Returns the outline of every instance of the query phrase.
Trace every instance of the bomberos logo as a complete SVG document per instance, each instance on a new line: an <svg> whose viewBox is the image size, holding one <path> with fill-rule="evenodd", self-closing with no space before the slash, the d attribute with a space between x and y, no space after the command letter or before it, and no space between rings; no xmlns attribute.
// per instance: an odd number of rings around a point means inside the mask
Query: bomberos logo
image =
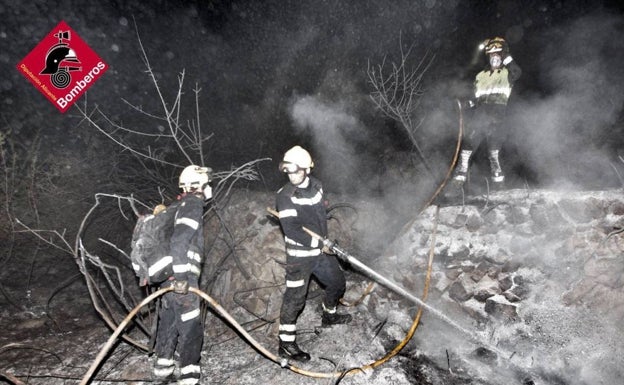
<svg viewBox="0 0 624 385"><path fill-rule="evenodd" d="M95 81L101 77L108 68L107 64L62 20L17 66L18 70L38 88L42 94L48 98L61 112L65 112L76 101L80 98Z"/></svg>

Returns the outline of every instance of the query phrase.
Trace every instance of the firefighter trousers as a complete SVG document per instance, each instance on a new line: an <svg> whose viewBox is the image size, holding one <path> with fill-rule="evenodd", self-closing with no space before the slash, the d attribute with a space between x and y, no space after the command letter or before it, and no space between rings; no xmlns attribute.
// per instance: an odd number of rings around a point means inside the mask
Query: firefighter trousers
<svg viewBox="0 0 624 385"><path fill-rule="evenodd" d="M281 309L280 322L283 325L294 325L298 316L303 309L305 304L309 282L312 275L317 279L325 290L324 305L328 308L333 308L337 306L339 300L344 294L346 287L346 283L344 274L336 257L322 253L322 254L316 257L287 257L286 276L286 288Z"/></svg>
<svg viewBox="0 0 624 385"><path fill-rule="evenodd" d="M156 355L160 358L173 359L176 348L179 355L180 368L194 367L198 367L201 356L201 351L203 340L203 329L200 312L200 301L199 297L192 293L180 294L173 292L168 292L163 295L159 312L159 318L155 350Z"/></svg>
<svg viewBox="0 0 624 385"><path fill-rule="evenodd" d="M504 122L506 109L505 105L494 105L485 104L478 107L467 116L466 128L463 141L463 149L475 151L483 141L486 141L487 151L500 150L501 147L507 135Z"/></svg>

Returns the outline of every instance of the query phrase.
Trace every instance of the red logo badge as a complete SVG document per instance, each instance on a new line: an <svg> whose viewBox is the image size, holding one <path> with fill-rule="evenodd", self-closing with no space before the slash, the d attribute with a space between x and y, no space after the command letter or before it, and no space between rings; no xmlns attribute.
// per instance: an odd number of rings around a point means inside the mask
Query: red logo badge
<svg viewBox="0 0 624 385"><path fill-rule="evenodd" d="M63 113L76 101L101 77L109 67L63 20L21 61L16 68L45 96Z"/></svg>

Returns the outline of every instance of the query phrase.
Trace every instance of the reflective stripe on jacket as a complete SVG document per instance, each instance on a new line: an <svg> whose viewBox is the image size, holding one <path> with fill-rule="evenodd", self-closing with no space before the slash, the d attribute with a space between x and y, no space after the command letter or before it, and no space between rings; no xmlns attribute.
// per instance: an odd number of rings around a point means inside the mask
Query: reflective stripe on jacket
<svg viewBox="0 0 624 385"><path fill-rule="evenodd" d="M505 66L496 70L492 70L488 68L482 71L477 74L474 83L474 93L478 104L499 104L506 105L510 96L514 82L520 77L522 72L520 68L509 56L505 61Z"/></svg>
<svg viewBox="0 0 624 385"><path fill-rule="evenodd" d="M280 189L277 194L276 205L286 245L286 252L288 256L299 257L313 257L321 254L322 244L303 230L303 226L323 237L327 237L327 227L326 210L321 182L308 175L309 181L307 187L303 188L295 186L289 183Z"/></svg>
<svg viewBox="0 0 624 385"><path fill-rule="evenodd" d="M204 242L203 229L203 200L200 198L191 194L187 194L181 200L176 216L170 243L170 254L173 260L173 272L177 279L186 279L191 274L197 277L201 274L201 266L203 255L203 246Z"/></svg>

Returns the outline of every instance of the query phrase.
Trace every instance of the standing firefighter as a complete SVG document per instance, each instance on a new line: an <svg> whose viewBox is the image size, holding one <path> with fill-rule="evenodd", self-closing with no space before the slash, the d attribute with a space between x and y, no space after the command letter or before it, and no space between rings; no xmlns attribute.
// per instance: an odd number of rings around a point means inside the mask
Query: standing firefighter
<svg viewBox="0 0 624 385"><path fill-rule="evenodd" d="M321 242L304 231L303 226L325 238L327 234L327 215L321 182L309 175L313 164L310 154L300 146L295 146L286 152L279 166L280 171L288 174L289 182L278 191L276 201L279 218L285 241L287 258L286 273L286 288L281 309L279 332L279 356L299 361L307 361L311 358L308 353L301 350L296 343L296 321L304 307L310 278L313 274L325 289L325 294L323 304L322 327L351 322L351 315L337 313L337 305L345 290L345 277L336 257L326 253Z"/></svg>
<svg viewBox="0 0 624 385"><path fill-rule="evenodd" d="M483 43L483 48L488 61L488 66L476 75L474 82L474 99L469 100L466 104L469 108L473 109L471 119L468 120L459 162L455 170L453 178L457 185L462 185L466 180L471 156L482 141L486 139L491 172L491 181L497 186L501 186L504 181L504 174L499 162L499 153L505 134L504 123L507 103L511 93L513 84L521 75L521 70L511 56L506 41L498 36Z"/></svg>
<svg viewBox="0 0 624 385"><path fill-rule="evenodd" d="M198 296L188 292L188 287L198 287L204 248L203 223L203 214L204 200L212 197L209 168L192 165L184 169L179 178L179 186L183 192L176 204L177 208L168 253L173 273L160 287L174 285L174 291L168 292L162 297L155 349L156 358L153 370L155 376L162 378L170 377L173 373L176 365L179 365L178 385L194 385L199 383L201 373L199 364L203 338L203 327L200 316L200 301ZM158 266L150 266L150 269L158 269ZM177 350L177 357L173 355Z"/></svg>

